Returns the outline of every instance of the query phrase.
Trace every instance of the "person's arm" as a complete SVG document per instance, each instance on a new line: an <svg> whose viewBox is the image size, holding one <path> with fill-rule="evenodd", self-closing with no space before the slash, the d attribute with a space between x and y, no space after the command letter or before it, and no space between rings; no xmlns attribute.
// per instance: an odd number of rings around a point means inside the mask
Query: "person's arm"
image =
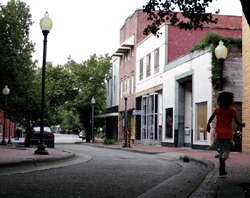
<svg viewBox="0 0 250 198"><path fill-rule="evenodd" d="M243 123L239 122L239 121L236 114L234 114L233 117L235 121L238 126L245 127L245 123Z"/></svg>
<svg viewBox="0 0 250 198"><path fill-rule="evenodd" d="M209 119L207 125L206 131L210 133L210 125L217 113L216 112L215 110Z"/></svg>

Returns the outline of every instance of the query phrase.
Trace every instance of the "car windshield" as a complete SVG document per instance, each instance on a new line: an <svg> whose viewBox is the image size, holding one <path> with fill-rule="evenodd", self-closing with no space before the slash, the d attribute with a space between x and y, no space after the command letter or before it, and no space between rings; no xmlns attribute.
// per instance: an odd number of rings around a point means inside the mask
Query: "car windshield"
<svg viewBox="0 0 250 198"><path fill-rule="evenodd" d="M51 129L48 127L44 127L44 132L46 132L51 133ZM40 132L40 127L35 127L32 129L36 132Z"/></svg>

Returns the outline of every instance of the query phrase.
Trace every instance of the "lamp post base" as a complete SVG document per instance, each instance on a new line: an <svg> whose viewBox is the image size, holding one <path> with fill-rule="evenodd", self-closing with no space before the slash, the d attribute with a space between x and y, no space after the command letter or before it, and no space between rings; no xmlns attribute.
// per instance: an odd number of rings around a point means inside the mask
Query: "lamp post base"
<svg viewBox="0 0 250 198"><path fill-rule="evenodd" d="M4 140L3 140L0 145L7 145L6 141Z"/></svg>
<svg viewBox="0 0 250 198"><path fill-rule="evenodd" d="M44 149L47 147L44 145L38 145L37 148L38 148L34 153L34 154L38 154L47 155L48 153L48 151Z"/></svg>
<svg viewBox="0 0 250 198"><path fill-rule="evenodd" d="M11 140L9 138L8 143L8 144L12 144Z"/></svg>

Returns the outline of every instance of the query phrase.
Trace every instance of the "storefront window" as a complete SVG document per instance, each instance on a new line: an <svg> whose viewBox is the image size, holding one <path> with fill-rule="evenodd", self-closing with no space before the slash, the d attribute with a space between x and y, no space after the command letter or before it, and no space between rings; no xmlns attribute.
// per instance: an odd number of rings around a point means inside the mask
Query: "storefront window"
<svg viewBox="0 0 250 198"><path fill-rule="evenodd" d="M207 140L206 126L207 124L207 103L205 102L203 103L196 104L196 140L200 140L202 141Z"/></svg>
<svg viewBox="0 0 250 198"><path fill-rule="evenodd" d="M242 102L234 102L233 106L236 110L237 112L236 114L239 121L242 122ZM233 129L238 129L236 130L242 132L242 127L238 127L238 126L235 122L233 118Z"/></svg>
<svg viewBox="0 0 250 198"><path fill-rule="evenodd" d="M149 96L149 114L154 113L154 95L150 95L152 96Z"/></svg>
<svg viewBox="0 0 250 198"><path fill-rule="evenodd" d="M156 100L158 100L158 95L156 94L151 94L143 97L142 98L142 111L141 124L142 122L141 131L141 135L142 139L157 140L157 117L158 116L157 111L158 108Z"/></svg>
<svg viewBox="0 0 250 198"><path fill-rule="evenodd" d="M142 123L142 126L141 124L142 128L142 139L147 139L146 131L147 133L146 126L146 116L142 116L142 121L141 119Z"/></svg>
<svg viewBox="0 0 250 198"><path fill-rule="evenodd" d="M147 105L146 104L147 100L146 99L148 98L143 98L142 105L142 115L146 114L146 109Z"/></svg>
<svg viewBox="0 0 250 198"><path fill-rule="evenodd" d="M165 123L166 128L165 133L165 138L172 138L173 136L173 108L169 108L165 110L166 119L165 119L166 121L166 125Z"/></svg>
<svg viewBox="0 0 250 198"><path fill-rule="evenodd" d="M153 139L154 131L154 119L153 121L154 115L149 115L147 116L148 118L148 139L152 139L151 140Z"/></svg>

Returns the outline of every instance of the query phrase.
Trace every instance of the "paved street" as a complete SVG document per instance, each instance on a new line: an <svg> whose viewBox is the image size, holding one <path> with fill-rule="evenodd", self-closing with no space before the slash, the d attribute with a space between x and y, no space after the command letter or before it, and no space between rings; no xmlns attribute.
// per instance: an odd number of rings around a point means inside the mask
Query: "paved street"
<svg viewBox="0 0 250 198"><path fill-rule="evenodd" d="M235 153L231 153L226 163L227 177L220 178L218 172L218 158L214 157L217 152L211 151L198 150L187 148L181 148L150 146L131 144L132 148L122 148L122 144L104 145L99 142L89 143L79 141L75 144L63 143L57 144L55 149L47 148L49 155L35 155L34 152L37 148L25 148L15 143L24 141L18 139L14 144L5 146L0 146L0 176L1 180L0 191L0 197L35 197L29 193L29 188L34 189L41 195L45 197L87 197L109 197L123 197L125 193L129 192L128 197L133 197L134 193L139 193L134 197L143 198L169 198L175 197L180 198L223 198L239 198L250 197L250 159L248 154ZM184 156L191 160L189 163L183 161ZM180 171L177 175L171 170ZM77 196L75 192L79 192L82 195ZM144 184L149 187L144 190ZM45 186L48 183L54 186ZM108 187L113 191L107 191ZM140 195L139 190L144 191ZM171 169L174 163L175 168ZM162 176L159 171L163 172ZM75 186L79 189L76 191ZM70 190L74 187L74 191ZM44 189L48 189L47 193ZM52 190L55 194L51 194ZM110 192L115 193L110 195ZM132 182L133 186L129 184Z"/></svg>
<svg viewBox="0 0 250 198"><path fill-rule="evenodd" d="M63 197L136 197L140 195L143 197L152 197L150 194L161 185L166 185L166 189L170 195L165 194L166 197L173 197L167 186L172 189L171 184L167 184L166 182L178 176L183 170L183 166L189 166L198 174L203 171L203 167L193 163L184 163L178 159L170 158L162 153L158 155L154 154L145 154L134 152L129 152L118 150L108 149L76 144L58 144L57 148L73 152L76 154L76 158L65 162L68 165L63 167L63 163L58 163L53 165L25 168L25 172L17 174L23 170L21 169L18 171L10 170L7 175L2 174L1 179L2 182L0 187L1 197ZM87 161L80 161L84 157L89 156ZM189 179L195 178L195 174L191 174ZM43 170L45 167L50 169Z"/></svg>
<svg viewBox="0 0 250 198"><path fill-rule="evenodd" d="M78 141L82 141L82 140L81 137L80 139L78 135L74 134L62 134L54 133L55 139L55 143L74 143Z"/></svg>

